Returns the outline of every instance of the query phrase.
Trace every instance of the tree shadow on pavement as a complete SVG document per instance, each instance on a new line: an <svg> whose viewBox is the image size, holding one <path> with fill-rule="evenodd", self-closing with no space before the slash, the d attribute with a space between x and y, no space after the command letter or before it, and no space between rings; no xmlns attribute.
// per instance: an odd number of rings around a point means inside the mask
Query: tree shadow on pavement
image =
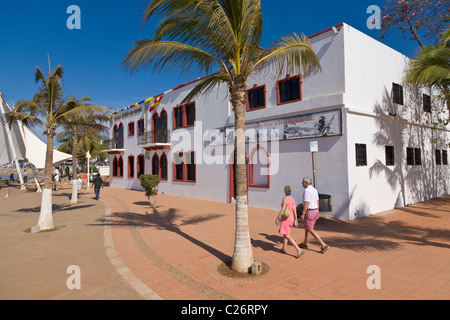
<svg viewBox="0 0 450 320"><path fill-rule="evenodd" d="M433 228L409 225L400 220L393 221L389 221L381 216L371 216L355 221L344 221L325 218L320 218L316 224L319 235L323 231L344 234L347 236L334 236L323 238L324 241L331 246L360 252L383 251L394 250L400 248L404 242L421 246L431 246L443 248L450 248L450 234L448 229L442 228ZM427 213L411 212L407 209L402 211L430 218L438 218L438 217Z"/></svg>
<svg viewBox="0 0 450 320"><path fill-rule="evenodd" d="M166 211L160 211L154 208L151 214L146 213L145 215L131 212L120 213L114 214L114 220L98 219L97 221L102 223L102 225L120 226L124 226L132 228L154 228L159 230L170 231L180 236L205 250L216 257L223 262L231 260L230 256L225 254L209 245L193 237L182 230L181 227L203 223L222 217L224 215L218 214L197 215L184 218L179 214L177 214L177 209L171 208Z"/></svg>

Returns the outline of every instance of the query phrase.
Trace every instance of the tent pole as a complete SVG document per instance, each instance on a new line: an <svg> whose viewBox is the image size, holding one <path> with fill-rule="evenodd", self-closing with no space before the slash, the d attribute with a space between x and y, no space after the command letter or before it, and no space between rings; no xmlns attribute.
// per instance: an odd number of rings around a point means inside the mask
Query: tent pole
<svg viewBox="0 0 450 320"><path fill-rule="evenodd" d="M8 141L10 146L10 150L12 154L15 163L18 176L21 185L21 189L24 190L26 189L20 167L17 157L14 145L12 139L12 134L9 126L5 126L5 127L7 134ZM0 95L0 111L2 114L6 113L4 105L4 103L6 104L3 99L1 92Z"/></svg>

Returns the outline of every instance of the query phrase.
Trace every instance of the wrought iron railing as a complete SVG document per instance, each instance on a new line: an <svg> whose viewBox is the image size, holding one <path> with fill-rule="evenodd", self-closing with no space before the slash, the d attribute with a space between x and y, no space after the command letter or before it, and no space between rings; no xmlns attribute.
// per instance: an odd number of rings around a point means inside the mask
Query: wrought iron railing
<svg viewBox="0 0 450 320"><path fill-rule="evenodd" d="M114 139L116 140L111 139L109 140L103 140L102 143L103 150L122 149L124 149L124 143L123 139Z"/></svg>
<svg viewBox="0 0 450 320"><path fill-rule="evenodd" d="M170 143L170 132L166 131L159 130L155 130L153 131L149 131L139 134L138 135L138 145L144 145L160 143Z"/></svg>

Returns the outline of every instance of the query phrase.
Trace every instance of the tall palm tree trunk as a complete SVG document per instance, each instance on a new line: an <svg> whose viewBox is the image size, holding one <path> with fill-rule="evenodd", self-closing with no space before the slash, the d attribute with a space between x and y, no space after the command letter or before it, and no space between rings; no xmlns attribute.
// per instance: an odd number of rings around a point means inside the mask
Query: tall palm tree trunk
<svg viewBox="0 0 450 320"><path fill-rule="evenodd" d="M234 107L235 121L235 151L236 155L235 160L236 205L236 218L235 220L236 226L234 250L231 268L239 272L244 273L248 271L254 261L252 252L248 218L247 180L247 172L245 154L245 110L244 110L246 95L246 87L244 81L240 80L235 84L231 86L230 90L231 102Z"/></svg>
<svg viewBox="0 0 450 320"><path fill-rule="evenodd" d="M54 225L52 213L52 177L53 155L53 144L54 132L48 128L47 133L47 144L45 165L44 180L44 188L42 192L41 207L38 225L40 231L50 230L50 229L54 228Z"/></svg>
<svg viewBox="0 0 450 320"><path fill-rule="evenodd" d="M77 159L76 155L78 146L78 133L76 127L74 127L73 130L73 139L72 160L72 195L70 203L75 205L78 201L77 183L77 165L76 163Z"/></svg>

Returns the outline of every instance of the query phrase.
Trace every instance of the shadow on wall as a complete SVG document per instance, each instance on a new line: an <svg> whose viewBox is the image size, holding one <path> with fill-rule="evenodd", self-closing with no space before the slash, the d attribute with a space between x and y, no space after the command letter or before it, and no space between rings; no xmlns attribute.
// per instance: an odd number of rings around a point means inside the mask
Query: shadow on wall
<svg viewBox="0 0 450 320"><path fill-rule="evenodd" d="M434 154L434 140L443 138L443 133L420 126L425 122L422 107L422 94L416 89L409 86L406 89L406 98L403 106L393 104L393 95L385 88L382 104L376 104L373 109L374 113L383 118L375 118L378 130L374 135L373 144L381 149L385 149L387 145L394 147L394 158L392 164L387 164L385 159L377 159L369 170L370 177L384 173L388 183L394 191L399 189L394 208L402 207L409 204L431 199L447 194L448 172L436 169ZM414 164L407 164L407 148L414 148ZM407 125L408 121L420 125Z"/></svg>

